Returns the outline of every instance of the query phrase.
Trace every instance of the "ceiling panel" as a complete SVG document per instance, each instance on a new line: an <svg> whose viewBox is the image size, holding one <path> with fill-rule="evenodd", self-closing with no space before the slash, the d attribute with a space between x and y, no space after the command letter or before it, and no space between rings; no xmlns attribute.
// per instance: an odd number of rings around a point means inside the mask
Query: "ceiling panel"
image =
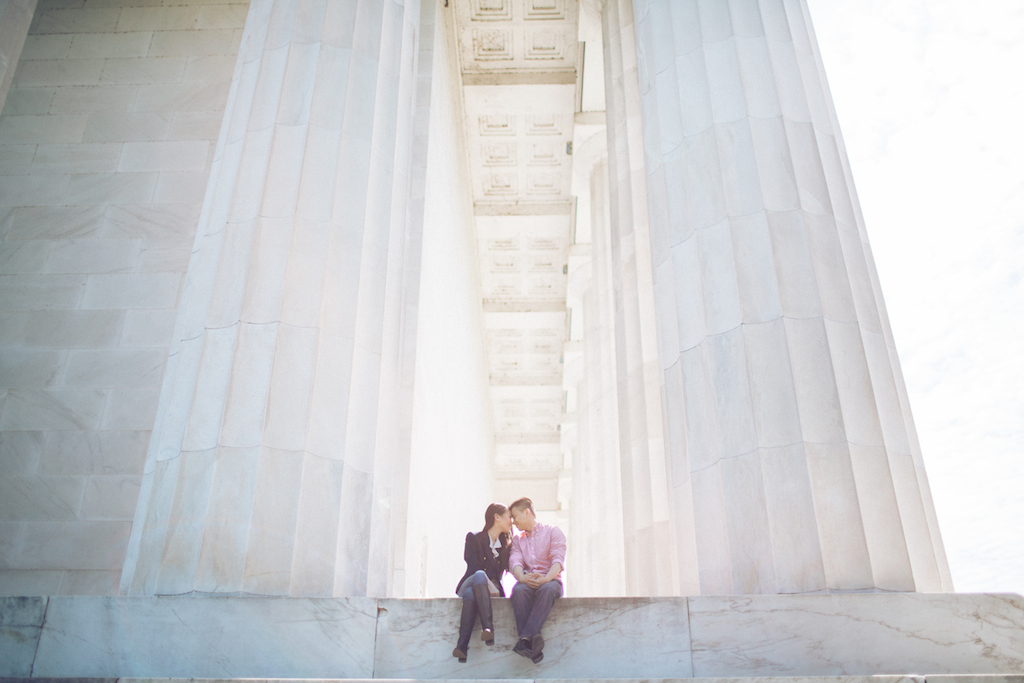
<svg viewBox="0 0 1024 683"><path fill-rule="evenodd" d="M576 0L455 0L468 155L472 178L488 363L496 441L495 470L500 481L532 482L518 495L529 495L547 509L557 509L557 478L562 469L561 426L566 405L563 387L564 349L567 334L566 271L572 226L571 149L577 90L576 68L578 57Z"/></svg>

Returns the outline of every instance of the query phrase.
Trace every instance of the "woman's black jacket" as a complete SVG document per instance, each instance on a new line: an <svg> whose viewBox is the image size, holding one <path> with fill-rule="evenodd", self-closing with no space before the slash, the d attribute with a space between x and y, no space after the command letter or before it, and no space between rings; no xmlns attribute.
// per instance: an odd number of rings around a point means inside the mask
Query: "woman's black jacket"
<svg viewBox="0 0 1024 683"><path fill-rule="evenodd" d="M490 547L490 539L487 532L482 531L475 533L471 532L467 534L465 544L464 557L467 564L467 571L457 585L456 594L467 577L482 569L497 587L501 596L505 597L504 590L500 581L502 573L508 570L510 549L507 534L499 534L501 546L496 560Z"/></svg>

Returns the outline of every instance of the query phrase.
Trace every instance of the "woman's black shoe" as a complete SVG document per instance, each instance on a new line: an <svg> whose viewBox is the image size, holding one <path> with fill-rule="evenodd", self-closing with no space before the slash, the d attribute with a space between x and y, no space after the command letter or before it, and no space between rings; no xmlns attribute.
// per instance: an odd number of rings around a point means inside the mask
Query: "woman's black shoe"
<svg viewBox="0 0 1024 683"><path fill-rule="evenodd" d="M459 663L467 663L467 653L463 650L457 647L453 651L453 656L458 658Z"/></svg>

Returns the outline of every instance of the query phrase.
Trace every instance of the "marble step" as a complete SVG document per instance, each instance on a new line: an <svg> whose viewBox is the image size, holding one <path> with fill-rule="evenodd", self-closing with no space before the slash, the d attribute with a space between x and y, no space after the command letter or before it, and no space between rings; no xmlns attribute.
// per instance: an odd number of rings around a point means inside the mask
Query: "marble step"
<svg viewBox="0 0 1024 683"><path fill-rule="evenodd" d="M639 679L650 680L760 678L782 681L883 675L937 682L942 674L960 674L947 683L972 683L973 675L1002 674L976 680L999 683L1024 672L1024 598L1008 594L857 594L664 598L564 598L558 601L545 628L545 660L536 665L511 651L516 636L510 602L495 599L496 644L488 648L475 635L465 665L451 657L460 611L459 599L300 598L183 596L163 597L40 597L0 598L0 677L119 679L292 680L606 680Z"/></svg>
<svg viewBox="0 0 1024 683"><path fill-rule="evenodd" d="M778 677L735 677L636 679L607 678L603 679L448 679L468 683L524 683L555 680L578 683L701 683L1024 683L1024 674L973 674L958 675L942 674L936 675L810 676ZM260 683L413 683L418 680L442 681L447 679L400 679L249 678L134 678L130 677L112 678L70 678L0 677L0 683Z"/></svg>

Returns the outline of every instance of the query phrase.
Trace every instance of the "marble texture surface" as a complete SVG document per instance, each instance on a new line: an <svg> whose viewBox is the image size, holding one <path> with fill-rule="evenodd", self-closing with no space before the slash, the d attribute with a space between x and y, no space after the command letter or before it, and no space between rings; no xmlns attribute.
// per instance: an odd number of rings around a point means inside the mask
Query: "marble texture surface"
<svg viewBox="0 0 1024 683"><path fill-rule="evenodd" d="M155 420L121 586L130 595L252 592L266 595L355 596L391 594L395 570L403 566L405 493L407 486L422 212L422 185L426 148L415 134L418 97L429 91L416 68L421 44L420 4L349 0L316 7L299 0L252 0L230 87L220 137L212 152L210 177ZM187 145L153 147L142 143L125 148L119 163L145 177L154 159L167 158L182 173L194 167L194 151ZM175 94L167 88L139 91L136 111L158 112ZM154 41L152 49L171 59L179 54L177 43ZM213 41L229 35L213 28L205 36Z"/></svg>
<svg viewBox="0 0 1024 683"><path fill-rule="evenodd" d="M700 683L1022 683L1024 675L984 675L931 675L927 676L909 675L845 676L813 676L702 678ZM72 679L27 678L6 678L3 683L119 683L234 683L235 679L211 678L182 679L178 678L94 678ZM659 679L540 679L553 683L670 683L692 679L669 678ZM285 679L261 678L249 680L255 683L322 683L324 679ZM490 683L510 683L514 681L522 682L538 679L437 679L433 680L486 681ZM364 683L388 679L345 679L345 683Z"/></svg>
<svg viewBox="0 0 1024 683"><path fill-rule="evenodd" d="M593 263L608 263L611 278L595 269L590 287L573 296L611 299L616 404L607 418L618 419L620 481L606 484L621 501L628 593L638 595L672 592L689 595L784 594L835 591L949 591L953 588L915 438L913 424L852 178L805 1L737 3L608 0L600 3L605 64L609 240L592 230ZM587 411L603 385L603 368L587 360L580 401ZM577 464L593 458L582 441ZM578 424L585 430L592 416L581 413Z"/></svg>
<svg viewBox="0 0 1024 683"><path fill-rule="evenodd" d="M29 676L40 637L47 601L45 597L0 597L0 677Z"/></svg>
<svg viewBox="0 0 1024 683"><path fill-rule="evenodd" d="M37 0L3 0L0 4L0 108L2 108L13 79L15 70L26 39L26 35L37 4Z"/></svg>
<svg viewBox="0 0 1024 683"><path fill-rule="evenodd" d="M551 678L644 677L655 678L691 676L686 602L685 598L617 598L563 599L557 601L543 630L545 642L543 663L536 665L511 651L516 639L514 616L509 599L494 599L496 645L489 647L479 641L479 624L471 640L467 663L461 664L450 654L458 631L461 601L455 598L422 601L380 599L374 671L377 678L491 678L500 677Z"/></svg>
<svg viewBox="0 0 1024 683"><path fill-rule="evenodd" d="M867 675L909 672L944 674L991 673L1017 673L1024 670L1024 599L1014 594L837 594L741 597L702 597L689 599L694 675L698 677L757 675Z"/></svg>
<svg viewBox="0 0 1024 683"><path fill-rule="evenodd" d="M924 683L923 676L938 683L1020 683L1024 662L1024 597L1006 594L837 594L827 595L666 598L563 598L557 602L545 627L545 658L538 666L511 652L516 636L510 601L495 599L496 644L488 648L479 639L479 625L474 632L467 663L461 665L450 655L458 632L459 599L285 598L257 597L66 597L5 599L0 605L0 677L33 675L33 679L56 677L427 679L434 680L513 679L634 680L679 679L778 679L843 683Z"/></svg>
<svg viewBox="0 0 1024 683"><path fill-rule="evenodd" d="M0 119L0 327L0 432L0 534L9 550L0 554L0 595L46 594L83 595L116 593L141 484L145 454L154 423L183 282L200 213L213 145L218 135L248 2L181 0L169 8L144 0L105 0L100 8L57 0L0 0L0 102L7 95Z"/></svg>
<svg viewBox="0 0 1024 683"><path fill-rule="evenodd" d="M68 597L51 599L32 672L36 677L100 677L123 676L186 677L270 677L353 678L372 676L376 607L374 599L327 600L298 598L204 598L166 597L145 599L119 598Z"/></svg>
<svg viewBox="0 0 1024 683"><path fill-rule="evenodd" d="M662 392L659 383L659 325L652 258L658 252L653 244L643 161L643 121L638 84L638 52L630 2L604 2L602 10L605 75L607 154L603 170L607 175L607 188L599 186L595 194L607 195L593 238L596 260L603 261L595 285L606 289L608 309L601 321L609 328L598 341L610 349L607 361L614 375L614 407L606 418L617 422L618 452L610 456L621 473L620 501L628 595L668 595L693 593L681 577L678 558L689 553L680 536L670 533L674 514L669 487L671 464L665 441ZM592 363L589 370L599 388L604 368ZM582 452L579 461L586 461L588 454Z"/></svg>

